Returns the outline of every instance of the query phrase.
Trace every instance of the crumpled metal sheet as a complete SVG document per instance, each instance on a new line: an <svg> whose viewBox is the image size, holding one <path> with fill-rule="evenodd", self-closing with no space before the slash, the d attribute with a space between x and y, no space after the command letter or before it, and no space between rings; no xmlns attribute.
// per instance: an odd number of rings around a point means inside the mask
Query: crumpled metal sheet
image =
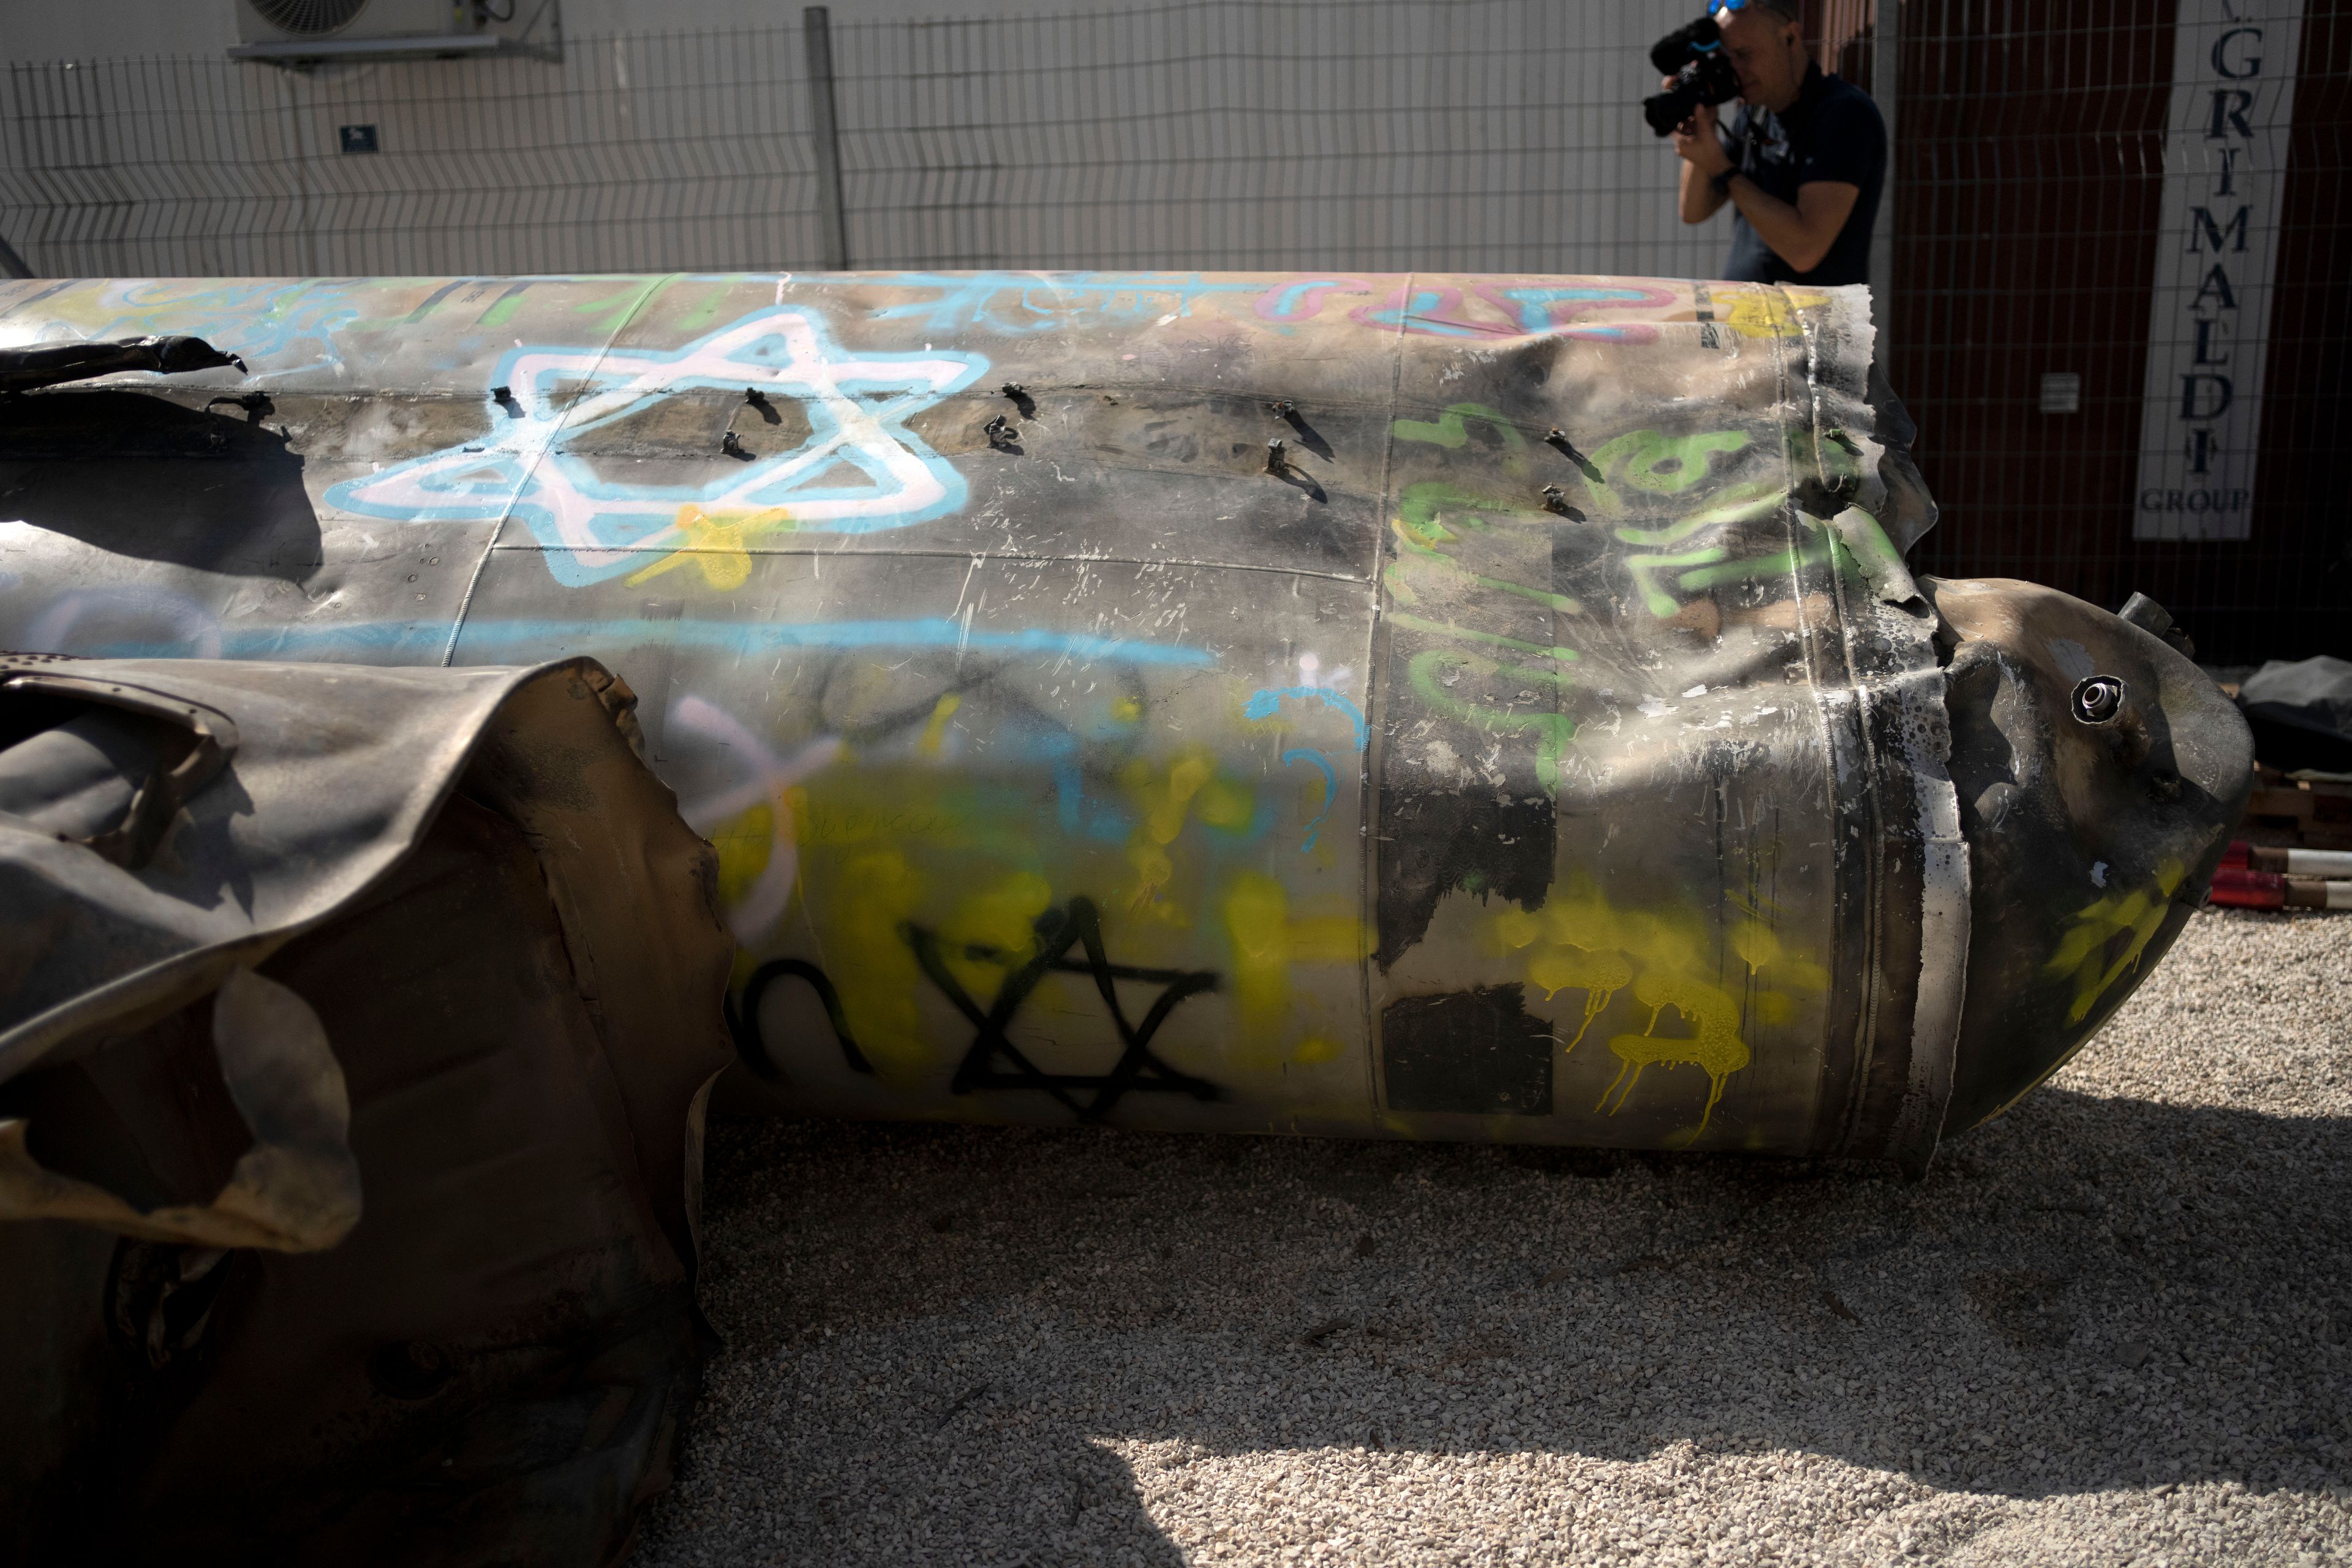
<svg viewBox="0 0 2352 1568"><path fill-rule="evenodd" d="M26 1557L477 1563L616 1562L640 1502L658 1488L709 1342L692 1303L700 1124L711 1079L730 1057L718 1012L729 960L708 850L640 760L629 692L592 661L451 672L200 663L0 659L0 879L9 888L0 994L0 1288L17 1329L0 1348L0 1398L41 1418L0 1430L0 1548ZM219 753L135 851L112 830L193 750L190 714Z"/></svg>
<svg viewBox="0 0 2352 1568"><path fill-rule="evenodd" d="M1972 1047L1982 1081L2032 1082L2126 994L2221 854L2243 731L2105 611L2055 616L2015 584L1987 586L2021 610L1991 636L2038 730L1954 714L1949 661L1965 637L1901 557L1935 518L1875 361L1866 294L1680 279L1334 275L878 273L711 278L96 281L0 289L0 337L198 331L247 354L256 374L57 388L0 410L0 474L23 521L0 526L0 638L55 649L453 664L591 652L646 691L650 757L720 851L722 893L741 956L733 1007L756 1104L831 1113L1883 1155L1917 1168L1945 1127ZM2154 749L2119 751L2067 727L2076 655L2158 699ZM1948 756L2011 757L2049 828L2028 855L1953 782ZM2141 808L2088 816L2063 786L2080 766ZM203 410L258 388L244 419ZM135 535L117 517L159 493Z"/></svg>
<svg viewBox="0 0 2352 1568"><path fill-rule="evenodd" d="M176 816L167 854L151 852L133 868L44 830L0 799L0 879L12 917L5 992L0 992L0 1082L28 1069L76 1037L208 992L235 967L249 967L361 893L412 847L471 755L489 718L530 673L508 668L449 672L285 670L260 664L199 665L179 660L109 660L55 665L0 656L0 696L93 703L123 711L126 700L182 705L194 725L234 712L236 760L228 780L194 792Z"/></svg>
<svg viewBox="0 0 2352 1568"><path fill-rule="evenodd" d="M184 335L152 335L121 341L66 342L0 349L0 393L14 393L128 372L171 374L230 366L244 370L244 362L233 354L222 353L200 338Z"/></svg>
<svg viewBox="0 0 2352 1568"><path fill-rule="evenodd" d="M21 1119L0 1121L0 1221L67 1220L142 1239L215 1248L256 1247L310 1252L341 1242L360 1217L360 1171L348 1142L350 1106L342 1074L316 1015L296 994L246 969L235 969L213 994L211 1026L215 1058L227 1093L254 1140L223 1186L205 1205L171 1204L143 1211L103 1186L44 1168L28 1149L28 1124Z"/></svg>

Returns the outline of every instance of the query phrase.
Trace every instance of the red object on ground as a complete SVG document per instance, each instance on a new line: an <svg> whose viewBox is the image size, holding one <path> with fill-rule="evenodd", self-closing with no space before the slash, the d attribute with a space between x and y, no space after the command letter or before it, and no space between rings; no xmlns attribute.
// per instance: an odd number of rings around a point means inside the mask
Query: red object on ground
<svg viewBox="0 0 2352 1568"><path fill-rule="evenodd" d="M2232 845L2229 855L2214 876L2209 899L2215 905L2269 910L2284 909L2285 902L2285 877L2277 873L2250 869L2244 865L2242 845Z"/></svg>
<svg viewBox="0 0 2352 1568"><path fill-rule="evenodd" d="M2340 879L2352 870L2352 854L2252 846L2242 841L2230 843L2210 888L2210 901L2216 905L2268 910L2289 908L2352 910L2352 880Z"/></svg>

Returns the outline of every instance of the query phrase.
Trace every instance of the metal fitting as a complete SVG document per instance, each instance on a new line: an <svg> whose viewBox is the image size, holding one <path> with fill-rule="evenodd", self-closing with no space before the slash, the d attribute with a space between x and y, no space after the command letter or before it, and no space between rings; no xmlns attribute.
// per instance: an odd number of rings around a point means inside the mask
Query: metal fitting
<svg viewBox="0 0 2352 1568"><path fill-rule="evenodd" d="M2079 721L2091 725L2103 725L2113 721L2123 709L2126 695L2126 684L2116 677L2095 675L2081 681L2074 689L2072 704L2074 715Z"/></svg>

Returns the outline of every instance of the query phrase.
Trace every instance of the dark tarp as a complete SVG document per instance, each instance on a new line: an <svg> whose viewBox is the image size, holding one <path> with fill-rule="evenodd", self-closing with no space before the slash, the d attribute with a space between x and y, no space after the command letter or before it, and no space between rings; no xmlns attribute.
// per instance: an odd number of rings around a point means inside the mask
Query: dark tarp
<svg viewBox="0 0 2352 1568"><path fill-rule="evenodd" d="M2352 773L2352 662L2326 655L2296 661L2269 661L2241 685L2239 701L2255 735L2256 756L2263 763L2288 771L2313 769L2333 773Z"/></svg>

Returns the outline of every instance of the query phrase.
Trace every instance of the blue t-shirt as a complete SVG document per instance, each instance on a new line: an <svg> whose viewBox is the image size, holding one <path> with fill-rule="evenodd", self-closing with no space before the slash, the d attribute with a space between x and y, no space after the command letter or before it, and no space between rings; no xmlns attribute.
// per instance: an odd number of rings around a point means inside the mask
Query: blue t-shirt
<svg viewBox="0 0 2352 1568"><path fill-rule="evenodd" d="M1744 216L1736 215L1727 279L1763 283L1866 284L1870 243L1885 167L1886 142L1884 122L1874 101L1856 87L1811 65L1796 101L1781 115L1744 104L1731 123L1728 153L1738 168L1765 192L1794 206L1801 184L1822 182L1853 184L1860 192L1850 216L1821 263L1810 272L1797 273L1762 241Z"/></svg>

